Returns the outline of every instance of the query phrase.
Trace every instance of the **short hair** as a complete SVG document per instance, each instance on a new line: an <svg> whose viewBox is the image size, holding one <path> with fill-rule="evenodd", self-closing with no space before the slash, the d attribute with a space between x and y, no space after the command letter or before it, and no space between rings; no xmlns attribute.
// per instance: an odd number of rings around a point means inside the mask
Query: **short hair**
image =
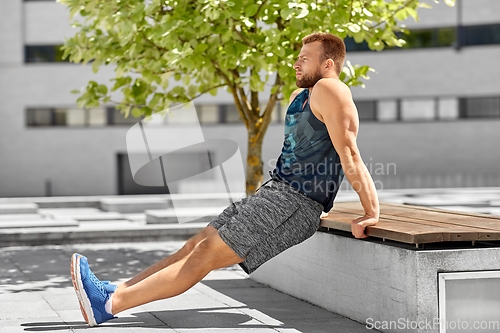
<svg viewBox="0 0 500 333"><path fill-rule="evenodd" d="M345 59L345 55L346 51L344 41L339 37L335 35L328 33L314 33L306 36L302 39L303 45L305 45L316 41L320 41L323 47L323 53L321 57L322 62L328 59L332 59L334 61L337 74L340 75Z"/></svg>

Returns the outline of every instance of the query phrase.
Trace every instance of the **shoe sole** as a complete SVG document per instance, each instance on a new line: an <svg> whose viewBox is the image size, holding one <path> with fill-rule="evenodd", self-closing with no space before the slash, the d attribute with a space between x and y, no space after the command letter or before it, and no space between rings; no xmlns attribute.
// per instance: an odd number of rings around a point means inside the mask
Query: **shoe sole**
<svg viewBox="0 0 500 333"><path fill-rule="evenodd" d="M72 281L79 303L82 314L85 320L91 328L98 325L95 321L90 301L86 293L81 280L80 260L83 256L76 253L72 255L71 264L71 275Z"/></svg>

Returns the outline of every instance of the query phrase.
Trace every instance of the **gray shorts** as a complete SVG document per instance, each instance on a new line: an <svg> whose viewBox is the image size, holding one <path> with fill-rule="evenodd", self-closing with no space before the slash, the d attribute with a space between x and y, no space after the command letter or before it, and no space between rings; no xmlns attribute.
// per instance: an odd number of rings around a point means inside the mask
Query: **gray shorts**
<svg viewBox="0 0 500 333"><path fill-rule="evenodd" d="M217 229L221 239L241 258L245 258L240 266L249 274L256 270L259 266L288 248L300 243L313 235L320 225L320 216L323 209L322 205L298 191L293 187L283 182L272 179L261 187L256 194L234 203L223 211L220 215L209 224Z"/></svg>

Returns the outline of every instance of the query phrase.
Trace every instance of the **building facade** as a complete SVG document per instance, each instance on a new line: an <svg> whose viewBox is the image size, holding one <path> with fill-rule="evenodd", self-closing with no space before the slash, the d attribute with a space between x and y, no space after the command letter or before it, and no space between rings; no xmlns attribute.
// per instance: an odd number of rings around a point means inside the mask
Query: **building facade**
<svg viewBox="0 0 500 333"><path fill-rule="evenodd" d="M376 182L377 188L500 186L500 151L497 146L500 142L500 34L500 2L496 0L458 0L455 8L429 1L434 9L421 9L419 24L410 19L404 22L413 33L402 38L408 39L408 47L375 52L345 40L348 50L347 59L353 64L369 65L375 69L364 89L356 87L352 89L361 120L358 142L363 158ZM138 119L125 118L110 105L90 110L78 109L75 95L69 91L79 89L91 80L106 84L114 75L113 68L102 68L94 75L89 65L79 65L62 61L58 46L75 33L69 22L69 12L60 4L52 0L40 1L1 0L0 8L0 196L95 195L154 193L155 189L141 188L133 185L127 160L126 133ZM246 154L246 130L239 120L230 95L221 90L216 97L202 96L195 102L204 133L208 136L223 136L238 143L244 162ZM265 138L263 156L266 171L271 170L280 151L283 140L283 119L286 106L279 106L276 110ZM186 127L180 126L172 130L182 137ZM156 126L154 131L161 132L163 126ZM185 191L197 190L188 186Z"/></svg>

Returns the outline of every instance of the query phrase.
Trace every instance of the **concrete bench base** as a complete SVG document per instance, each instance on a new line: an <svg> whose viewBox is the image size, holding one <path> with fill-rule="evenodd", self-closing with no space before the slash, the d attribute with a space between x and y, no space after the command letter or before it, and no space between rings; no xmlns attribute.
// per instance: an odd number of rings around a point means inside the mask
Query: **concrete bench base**
<svg viewBox="0 0 500 333"><path fill-rule="evenodd" d="M409 323L432 321L438 318L438 272L449 272L495 270L500 270L500 248L474 248L460 249L418 250L409 246L406 248L390 245L381 241L365 241L343 236L318 231L308 240L282 253L265 264L250 276L254 280L271 286L271 287L362 323L367 324L377 321L394 321L403 320ZM420 329L413 329L409 326L405 332L424 332L435 333L439 332L439 327ZM382 332L398 332L398 330L387 329Z"/></svg>

